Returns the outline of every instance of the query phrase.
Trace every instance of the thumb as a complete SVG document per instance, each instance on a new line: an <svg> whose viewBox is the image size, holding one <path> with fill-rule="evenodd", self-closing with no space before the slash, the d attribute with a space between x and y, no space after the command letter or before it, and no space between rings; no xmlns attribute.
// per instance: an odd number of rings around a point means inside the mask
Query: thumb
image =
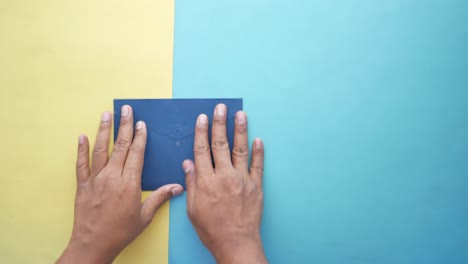
<svg viewBox="0 0 468 264"><path fill-rule="evenodd" d="M191 213L192 204L194 199L196 184L196 176L195 167L193 161L189 160L185 160L182 165L183 168L186 175L186 181L187 201L187 212Z"/></svg>
<svg viewBox="0 0 468 264"><path fill-rule="evenodd" d="M182 164L183 169L186 176L186 185L188 196L189 194L194 192L195 184L195 180L196 176L194 164L192 160L185 160Z"/></svg>
<svg viewBox="0 0 468 264"><path fill-rule="evenodd" d="M153 218L158 209L167 201L174 196L180 195L183 191L183 187L178 184L169 184L163 186L152 192L148 198L143 202L141 212L141 217L145 225L149 224Z"/></svg>

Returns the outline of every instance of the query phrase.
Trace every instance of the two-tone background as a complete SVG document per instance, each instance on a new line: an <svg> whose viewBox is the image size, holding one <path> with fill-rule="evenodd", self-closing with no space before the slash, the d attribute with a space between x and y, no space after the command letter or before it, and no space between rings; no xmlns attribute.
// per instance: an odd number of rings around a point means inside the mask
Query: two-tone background
<svg viewBox="0 0 468 264"><path fill-rule="evenodd" d="M101 111L112 109L113 98L200 98L243 97L245 109L249 115L251 137L262 136L266 146L265 207L263 229L266 254L272 263L468 263L468 1L463 0L359 0L316 1L312 0L140 0L134 1L0 0L0 263L51 263L59 256L68 240L72 225L75 184L74 163L78 135L85 132L93 139ZM163 206L148 230L120 255L116 263L209 263L214 261L198 241L185 215L184 197L180 197Z"/></svg>

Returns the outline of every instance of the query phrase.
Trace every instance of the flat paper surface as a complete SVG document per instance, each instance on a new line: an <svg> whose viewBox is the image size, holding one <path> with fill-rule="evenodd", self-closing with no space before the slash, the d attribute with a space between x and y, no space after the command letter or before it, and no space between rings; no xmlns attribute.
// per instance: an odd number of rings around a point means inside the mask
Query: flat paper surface
<svg viewBox="0 0 468 264"><path fill-rule="evenodd" d="M232 150L234 136L233 131L235 114L242 109L242 99L138 99L128 100L122 99L114 101L114 114L116 122L114 124L114 141L117 137L121 110L122 105L130 105L133 110L135 123L141 120L145 122L148 134L142 178L142 190L154 190L166 184L174 183L178 183L185 187L185 175L181 166L183 161L187 159L193 159L193 151L195 126L197 118L200 114L206 114L209 118L210 128L212 123L212 114L216 105L223 102L228 108L227 117L227 133L229 144Z"/></svg>
<svg viewBox="0 0 468 264"><path fill-rule="evenodd" d="M175 9L174 98L199 97L242 97L249 121L250 142L256 137L263 137L265 145L265 203L262 231L266 253L271 263L380 264L388 263L413 264L468 263L468 1L448 0L405 1L401 0L384 1L366 0L356 1L266 0L177 0ZM170 245L170 264L215 263L200 242L186 217L184 196L171 200Z"/></svg>
<svg viewBox="0 0 468 264"><path fill-rule="evenodd" d="M0 115L2 146L0 150L1 175L0 180L0 263L54 263L67 244L72 229L75 187L75 160L79 133L86 133L93 144L102 111L111 110L113 99L117 97L171 98L173 30L173 1L146 1L36 0L0 1ZM167 203L159 211L149 228L128 248L120 255L116 263L167 263L168 219L169 207Z"/></svg>

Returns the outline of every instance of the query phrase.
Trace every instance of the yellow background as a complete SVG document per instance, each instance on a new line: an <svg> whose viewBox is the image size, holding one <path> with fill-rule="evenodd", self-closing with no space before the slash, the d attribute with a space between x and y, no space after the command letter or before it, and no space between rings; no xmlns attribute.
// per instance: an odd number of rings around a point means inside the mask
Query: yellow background
<svg viewBox="0 0 468 264"><path fill-rule="evenodd" d="M75 180L74 166L77 138L80 133L89 134L92 144L102 110L112 110L112 98L171 98L173 34L173 0L142 0L138 1L86 0L75 1L69 0L1 0L0 5L0 104L1 138L0 217L0 263L53 263L67 244L72 227ZM159 212L150 227L128 248L119 257L117 263L168 263L168 221L169 207L167 203Z"/></svg>

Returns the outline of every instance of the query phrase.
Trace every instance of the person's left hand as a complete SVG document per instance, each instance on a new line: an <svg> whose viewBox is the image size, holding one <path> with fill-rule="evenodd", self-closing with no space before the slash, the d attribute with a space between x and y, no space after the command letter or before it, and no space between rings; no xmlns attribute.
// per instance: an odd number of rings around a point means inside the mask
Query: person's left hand
<svg viewBox="0 0 468 264"><path fill-rule="evenodd" d="M122 109L121 121L118 134L112 154L109 159L108 149L112 120L110 112L104 112L102 118L92 156L92 165L89 164L89 142L86 136L82 135L79 138L77 165L77 188L75 202L75 211L74 224L70 242L57 263L109 263L148 226L159 207L170 198L183 192L182 186L178 184L171 184L163 186L152 193L145 201L141 204L141 178L147 134L145 123L140 120L136 125L136 129L134 134L132 108L126 104Z"/></svg>

